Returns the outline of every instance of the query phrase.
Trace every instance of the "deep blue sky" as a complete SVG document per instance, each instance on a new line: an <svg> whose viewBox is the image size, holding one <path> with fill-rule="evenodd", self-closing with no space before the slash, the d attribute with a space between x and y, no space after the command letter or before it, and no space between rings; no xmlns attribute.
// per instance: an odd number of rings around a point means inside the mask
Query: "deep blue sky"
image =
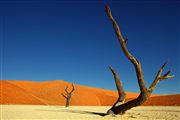
<svg viewBox="0 0 180 120"><path fill-rule="evenodd" d="M165 73L169 68L176 77L175 78L160 82L154 92L160 94L169 94L180 93L179 87L180 85L179 69L180 65L179 60L179 34L179 12L180 2L172 2L150 1L146 2L132 1L125 2L93 1L84 2L80 1L76 2L68 1L53 1L51 0L42 2L38 0L36 1L28 0L30 1L12 1L5 0L0 2L0 16L1 20L0 24L1 56L1 79L44 81L49 80L62 79L66 81L88 86L116 90L112 74L108 69L108 65L112 65L118 72L122 80L125 91L139 92L139 89L133 65L127 59L124 55L117 40L114 30L104 11L104 6L107 2L110 6L114 16L120 26L123 36L129 38L127 45L129 50L134 56L140 60L144 71L145 81L148 87L153 80L160 66L168 59L169 63L165 69Z"/></svg>

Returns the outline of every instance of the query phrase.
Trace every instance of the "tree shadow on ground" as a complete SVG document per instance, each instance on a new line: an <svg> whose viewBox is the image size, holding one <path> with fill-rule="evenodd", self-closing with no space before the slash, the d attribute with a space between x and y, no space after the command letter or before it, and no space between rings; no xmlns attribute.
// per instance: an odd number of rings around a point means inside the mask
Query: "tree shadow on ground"
<svg viewBox="0 0 180 120"><path fill-rule="evenodd" d="M96 112L88 111L74 110L63 109L59 110L50 110L38 109L38 111L44 111L57 112L67 112L76 113L85 114L98 115L104 117L102 116L108 115L106 113Z"/></svg>
<svg viewBox="0 0 180 120"><path fill-rule="evenodd" d="M74 110L67 110L67 112L77 113L84 114L92 114L102 116L108 115L106 113L94 112L90 111L86 111Z"/></svg>

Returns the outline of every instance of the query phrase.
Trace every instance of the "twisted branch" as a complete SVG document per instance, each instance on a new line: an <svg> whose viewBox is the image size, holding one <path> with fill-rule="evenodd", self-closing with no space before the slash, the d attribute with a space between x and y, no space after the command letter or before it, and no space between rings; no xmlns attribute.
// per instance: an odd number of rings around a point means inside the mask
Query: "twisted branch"
<svg viewBox="0 0 180 120"><path fill-rule="evenodd" d="M128 39L124 40L120 31L120 29L117 23L113 17L110 9L108 5L105 6L105 11L108 17L112 23L116 34L122 49L125 55L131 62L133 64L135 68L138 81L138 82L141 92L146 92L147 90L144 80L144 78L140 62L133 56L131 54L128 50L126 46L126 43Z"/></svg>
<svg viewBox="0 0 180 120"><path fill-rule="evenodd" d="M142 68L140 62L133 56L131 54L128 50L126 46L126 44L128 40L128 38L124 39L120 31L119 27L117 23L113 17L110 9L108 5L105 6L105 11L109 19L112 23L116 34L121 47L123 51L123 52L127 58L133 64L135 69L138 82L139 86L141 92L138 97L132 100L122 104L118 104L120 100L124 100L126 98L122 96L125 95L124 90L123 90L121 81L116 71L111 67L110 68L114 76L116 85L118 91L119 97L115 104L107 111L107 114L124 114L125 112L133 107L135 107L143 104L150 96L152 92L158 83L159 81L167 79L174 77L174 76L169 75L171 71L166 72L163 76L162 74L161 76L163 69L167 63L163 64L163 65L159 70L154 80L148 89L145 84L144 79Z"/></svg>

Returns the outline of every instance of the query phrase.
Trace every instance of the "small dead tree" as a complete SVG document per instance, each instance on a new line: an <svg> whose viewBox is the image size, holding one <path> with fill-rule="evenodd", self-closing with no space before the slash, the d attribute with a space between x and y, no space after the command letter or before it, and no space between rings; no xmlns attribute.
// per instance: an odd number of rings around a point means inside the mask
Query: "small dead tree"
<svg viewBox="0 0 180 120"><path fill-rule="evenodd" d="M66 99L66 103L65 107L69 107L70 102L72 95L73 91L74 93L75 88L73 84L72 85L72 89L69 93L68 88L68 87L67 85L65 89L66 95L62 93L61 95Z"/></svg>
<svg viewBox="0 0 180 120"><path fill-rule="evenodd" d="M123 114L128 110L134 107L142 105L150 96L152 92L155 88L157 84L161 81L167 79L175 77L170 75L169 75L171 71L170 70L164 74L162 76L163 68L166 66L167 62L162 65L158 71L156 76L150 87L146 87L144 80L143 72L140 61L137 60L128 50L126 45L128 40L127 37L125 40L123 37L120 31L120 29L117 23L113 17L110 9L108 5L105 6L105 11L109 19L112 23L117 37L123 52L127 58L133 65L135 69L139 86L140 90L140 93L138 97L130 101L126 102L125 103L126 95L123 89L121 80L119 77L118 73L110 66L109 67L114 76L115 81L119 96L117 100L114 104L107 112L107 114Z"/></svg>

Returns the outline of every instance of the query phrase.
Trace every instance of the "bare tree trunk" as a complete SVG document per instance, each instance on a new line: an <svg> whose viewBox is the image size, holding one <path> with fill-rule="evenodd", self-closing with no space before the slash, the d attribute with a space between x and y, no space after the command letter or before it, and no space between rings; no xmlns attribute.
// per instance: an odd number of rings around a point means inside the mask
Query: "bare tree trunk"
<svg viewBox="0 0 180 120"><path fill-rule="evenodd" d="M65 107L69 107L70 99L71 98L67 98L66 100L66 104Z"/></svg>
<svg viewBox="0 0 180 120"><path fill-rule="evenodd" d="M133 107L135 107L143 104L150 96L152 92L155 88L159 81L166 79L168 79L174 77L169 75L171 71L169 71L163 75L161 75L164 67L165 67L166 63L160 68L154 80L148 89L146 86L144 80L143 70L142 69L141 64L128 50L126 46L126 44L128 40L123 38L118 25L114 18L113 17L110 9L108 5L105 6L105 11L109 19L112 23L116 34L121 47L124 53L127 58L133 65L135 69L139 86L140 90L140 92L139 96L135 99L132 100L125 103L122 101L125 101L125 93L123 89L121 80L120 80L117 72L111 67L110 68L114 76L115 81L119 96L118 100L114 103L114 104L107 112L107 114L124 114L125 112Z"/></svg>
<svg viewBox="0 0 180 120"><path fill-rule="evenodd" d="M62 94L64 93L60 94L66 99L66 103L65 107L69 107L70 101L72 96L72 92L73 93L75 89L73 83L72 85L72 89L69 93L67 89L69 88L68 87L67 85L65 89L66 95Z"/></svg>

